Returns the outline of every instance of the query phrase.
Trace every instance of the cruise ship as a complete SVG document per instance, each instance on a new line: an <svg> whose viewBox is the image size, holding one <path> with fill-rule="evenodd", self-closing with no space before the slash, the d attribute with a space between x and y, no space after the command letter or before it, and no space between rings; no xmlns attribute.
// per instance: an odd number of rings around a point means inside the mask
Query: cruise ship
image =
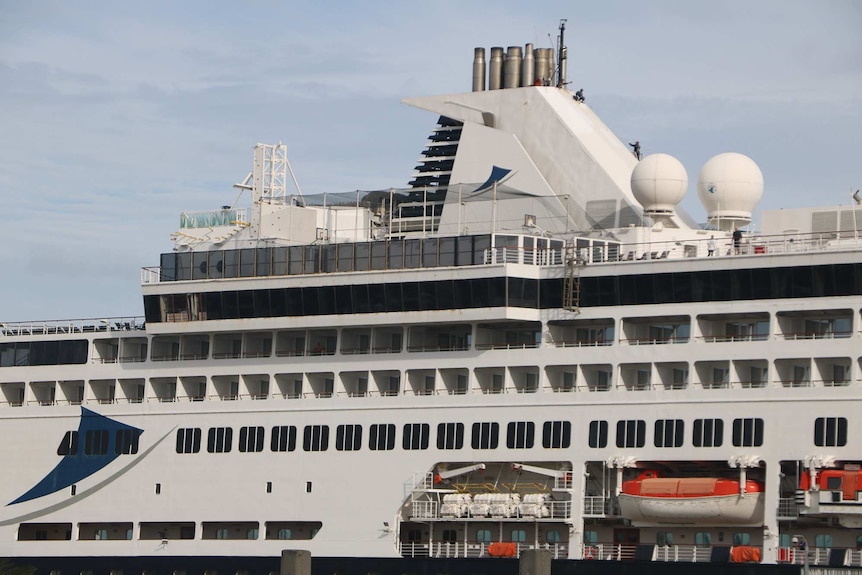
<svg viewBox="0 0 862 575"><path fill-rule="evenodd" d="M215 197L210 211L182 212L171 250L141 272L143 316L0 323L0 557L50 573L269 573L284 550L308 550L316 561L342 561L341 573L384 573L374 561L446 559L446 573L506 573L524 550L548 549L558 565L639 561L660 573L668 563L686 563L691 574L716 564L862 567L862 205L764 211L759 226L751 221L765 185L757 163L741 154L719 150L699 168L696 187L705 225L678 208L689 187L688 171L670 154L635 155L566 84L563 27L556 49L519 46L474 51L472 91L403 100L438 117L407 187L344 193L302 195L282 144L254 145L251 172L236 185L245 200L232 206Z"/></svg>

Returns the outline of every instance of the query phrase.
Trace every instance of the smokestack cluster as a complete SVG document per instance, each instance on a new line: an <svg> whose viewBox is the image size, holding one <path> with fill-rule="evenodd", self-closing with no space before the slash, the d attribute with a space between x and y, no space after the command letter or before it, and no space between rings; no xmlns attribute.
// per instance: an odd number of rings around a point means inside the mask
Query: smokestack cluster
<svg viewBox="0 0 862 575"><path fill-rule="evenodd" d="M472 91L485 91L487 78L487 89L491 90L539 85L549 86L554 85L556 66L553 48L534 48L533 44L527 43L523 49L519 46L510 46L505 50L501 47L491 47L490 56L486 71L485 48L480 47L474 48Z"/></svg>

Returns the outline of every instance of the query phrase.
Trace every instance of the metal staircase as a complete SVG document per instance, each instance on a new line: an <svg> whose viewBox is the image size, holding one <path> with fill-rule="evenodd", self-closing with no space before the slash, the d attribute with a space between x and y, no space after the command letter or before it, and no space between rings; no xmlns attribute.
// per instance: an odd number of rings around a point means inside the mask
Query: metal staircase
<svg viewBox="0 0 862 575"><path fill-rule="evenodd" d="M581 257L577 248L573 243L567 243L565 250L563 296L563 308L574 313L579 313L580 309L580 270L585 265L585 261Z"/></svg>

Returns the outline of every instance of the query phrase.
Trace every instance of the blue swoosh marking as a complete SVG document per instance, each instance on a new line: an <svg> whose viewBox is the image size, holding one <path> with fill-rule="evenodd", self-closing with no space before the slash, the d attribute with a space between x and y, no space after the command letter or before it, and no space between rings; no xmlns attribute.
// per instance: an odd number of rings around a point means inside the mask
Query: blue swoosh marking
<svg viewBox="0 0 862 575"><path fill-rule="evenodd" d="M28 491L7 505L12 505L45 496L70 486L94 474L107 466L119 456L115 449L117 438L117 431L126 430L139 435L144 431L97 413L82 406L78 431L79 447L77 455L66 455L44 478ZM107 451L103 454L86 454L85 447L89 431L94 438L97 432L107 431Z"/></svg>
<svg viewBox="0 0 862 575"><path fill-rule="evenodd" d="M511 169L508 169L497 166L492 166L492 170L490 175L486 181L472 193L477 193L489 188L495 183L501 183L506 179L512 175L514 175Z"/></svg>

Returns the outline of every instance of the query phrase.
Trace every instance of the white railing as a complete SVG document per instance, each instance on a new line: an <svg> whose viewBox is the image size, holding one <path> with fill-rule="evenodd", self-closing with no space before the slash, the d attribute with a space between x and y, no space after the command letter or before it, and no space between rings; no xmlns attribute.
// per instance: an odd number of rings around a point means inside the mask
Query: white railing
<svg viewBox="0 0 862 575"><path fill-rule="evenodd" d="M137 331L145 329L144 317L136 316L129 316L125 317L114 317L90 319L52 320L29 322L10 322L0 323L0 336L62 335L67 334L77 334L120 331Z"/></svg>
<svg viewBox="0 0 862 575"><path fill-rule="evenodd" d="M439 558L476 558L502 556L495 551L495 543L479 542L436 542L432 543L401 543L398 548L403 557L416 558L430 557ZM565 559L568 555L568 546L560 544L530 544L521 542L510 544L513 546L504 548L507 556L517 558L524 550L545 549L552 551L552 559Z"/></svg>

